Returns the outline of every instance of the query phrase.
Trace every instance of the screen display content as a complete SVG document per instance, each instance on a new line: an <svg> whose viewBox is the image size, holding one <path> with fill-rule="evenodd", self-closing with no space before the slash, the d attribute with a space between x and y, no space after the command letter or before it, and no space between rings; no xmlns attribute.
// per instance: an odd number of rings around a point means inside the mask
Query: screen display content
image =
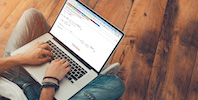
<svg viewBox="0 0 198 100"><path fill-rule="evenodd" d="M99 17L95 14L85 7L83 7L80 3L75 0L68 0L64 7L63 8L55 22L53 27L50 32L53 35L69 48L81 58L90 65L96 70L99 71L106 61L122 37L123 35L113 27Z"/></svg>

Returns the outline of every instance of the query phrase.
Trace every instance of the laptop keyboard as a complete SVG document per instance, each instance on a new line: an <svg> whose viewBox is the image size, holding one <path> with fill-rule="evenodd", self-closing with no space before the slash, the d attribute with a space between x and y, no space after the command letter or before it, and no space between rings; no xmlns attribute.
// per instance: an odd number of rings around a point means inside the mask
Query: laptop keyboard
<svg viewBox="0 0 198 100"><path fill-rule="evenodd" d="M88 72L85 70L79 65L74 61L66 54L60 49L52 42L51 42L49 39L46 43L50 46L52 50L51 51L54 55L56 57L52 58L52 59L51 61L55 59L61 59L65 58L70 64L71 68L71 71L66 74L68 75L64 76L67 78L73 83L79 79Z"/></svg>

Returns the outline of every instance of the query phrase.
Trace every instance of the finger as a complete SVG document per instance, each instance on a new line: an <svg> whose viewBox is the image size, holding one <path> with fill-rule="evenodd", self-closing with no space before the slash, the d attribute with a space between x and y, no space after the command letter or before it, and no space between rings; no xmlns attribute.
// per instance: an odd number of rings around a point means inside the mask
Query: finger
<svg viewBox="0 0 198 100"><path fill-rule="evenodd" d="M57 59L53 60L53 62L57 62L61 60L60 59Z"/></svg>
<svg viewBox="0 0 198 100"><path fill-rule="evenodd" d="M60 63L63 64L66 62L66 58L65 60L64 58L60 60Z"/></svg>
<svg viewBox="0 0 198 100"><path fill-rule="evenodd" d="M64 66L65 68L71 65L69 64L71 63L67 62L63 64L63 68Z"/></svg>
<svg viewBox="0 0 198 100"><path fill-rule="evenodd" d="M43 44L39 46L41 47L39 48L45 49L51 51L51 49L49 45L47 44Z"/></svg>
<svg viewBox="0 0 198 100"><path fill-rule="evenodd" d="M46 43L42 41L42 42L37 43L40 45L45 44Z"/></svg>
<svg viewBox="0 0 198 100"><path fill-rule="evenodd" d="M36 42L37 45L39 42Z"/></svg>
<svg viewBox="0 0 198 100"><path fill-rule="evenodd" d="M71 67L67 67L65 70L65 76L70 70L71 72Z"/></svg>
<svg viewBox="0 0 198 100"><path fill-rule="evenodd" d="M51 57L55 57L54 56L49 50L42 50L41 53L42 55L46 55Z"/></svg>
<svg viewBox="0 0 198 100"><path fill-rule="evenodd" d="M46 58L41 58L40 61L42 63L47 62L52 59L50 58L52 57L44 57Z"/></svg>
<svg viewBox="0 0 198 100"><path fill-rule="evenodd" d="M40 43L38 42L37 42L33 45L36 46Z"/></svg>

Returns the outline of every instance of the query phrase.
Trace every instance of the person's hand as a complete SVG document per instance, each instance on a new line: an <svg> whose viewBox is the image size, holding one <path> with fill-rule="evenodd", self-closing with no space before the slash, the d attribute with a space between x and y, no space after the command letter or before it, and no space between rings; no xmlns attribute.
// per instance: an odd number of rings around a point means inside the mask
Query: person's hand
<svg viewBox="0 0 198 100"><path fill-rule="evenodd" d="M36 44L31 47L25 52L18 55L19 57L20 55L20 57L23 61L24 59L23 64L27 64L34 65L42 64L50 60L52 60L50 59L54 56L51 52L50 53L51 49L46 43L42 42L37 42Z"/></svg>
<svg viewBox="0 0 198 100"><path fill-rule="evenodd" d="M68 62L64 59L59 60L61 59L56 59L52 61L50 65L47 69L45 73L45 78L47 76L54 77L60 80L68 73L71 69L69 62Z"/></svg>

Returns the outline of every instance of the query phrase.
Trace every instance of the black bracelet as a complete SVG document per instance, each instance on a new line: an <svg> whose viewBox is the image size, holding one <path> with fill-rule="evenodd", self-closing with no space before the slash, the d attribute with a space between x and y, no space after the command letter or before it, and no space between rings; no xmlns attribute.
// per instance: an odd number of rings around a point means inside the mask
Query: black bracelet
<svg viewBox="0 0 198 100"><path fill-rule="evenodd" d="M60 83L60 80L54 77L46 76L48 77L44 77L43 80L47 78L49 78L57 80L58 84Z"/></svg>
<svg viewBox="0 0 198 100"><path fill-rule="evenodd" d="M42 88L49 87L54 87L56 92L57 89L58 91L59 86L58 85L50 84L45 84L47 85L42 85Z"/></svg>

